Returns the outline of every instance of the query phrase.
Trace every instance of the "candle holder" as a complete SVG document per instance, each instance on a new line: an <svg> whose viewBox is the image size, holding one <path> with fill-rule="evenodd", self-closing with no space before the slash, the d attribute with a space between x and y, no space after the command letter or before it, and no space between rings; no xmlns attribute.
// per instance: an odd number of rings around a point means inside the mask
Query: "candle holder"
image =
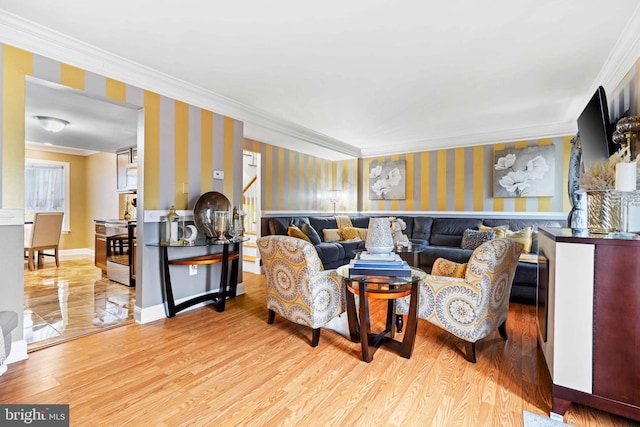
<svg viewBox="0 0 640 427"><path fill-rule="evenodd" d="M217 236L215 243L229 243L229 241L226 237L226 233L229 227L229 211L214 211L214 230Z"/></svg>
<svg viewBox="0 0 640 427"><path fill-rule="evenodd" d="M173 205L172 205L167 215L161 219L162 224L161 227L161 242L168 245L182 245L183 243L184 217L177 214Z"/></svg>
<svg viewBox="0 0 640 427"><path fill-rule="evenodd" d="M640 192L636 190L632 191L614 191L613 194L614 199L620 203L620 233L614 233L616 237L628 238L637 236L636 234L629 231L629 210L630 206L640 206Z"/></svg>

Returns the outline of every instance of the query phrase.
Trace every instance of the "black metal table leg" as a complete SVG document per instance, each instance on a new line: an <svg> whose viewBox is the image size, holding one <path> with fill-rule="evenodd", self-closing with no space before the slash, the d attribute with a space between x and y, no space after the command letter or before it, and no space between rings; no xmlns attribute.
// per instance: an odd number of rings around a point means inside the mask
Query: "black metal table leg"
<svg viewBox="0 0 640 427"><path fill-rule="evenodd" d="M168 253L168 248L165 246L161 247L162 257L162 263L164 276L165 294L165 305L167 317L171 318L176 315L176 310L171 281L169 268Z"/></svg>

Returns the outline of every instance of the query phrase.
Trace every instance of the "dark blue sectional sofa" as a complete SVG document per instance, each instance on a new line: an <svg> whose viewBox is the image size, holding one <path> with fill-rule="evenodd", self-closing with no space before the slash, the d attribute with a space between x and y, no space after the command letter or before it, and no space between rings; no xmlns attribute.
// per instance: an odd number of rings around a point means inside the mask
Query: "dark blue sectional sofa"
<svg viewBox="0 0 640 427"><path fill-rule="evenodd" d="M419 239L425 241L426 247L419 257L419 267L429 273L435 260L440 257L456 262L463 263L468 261L473 250L460 248L465 229L479 229L480 225L492 227L507 225L510 230L517 231L530 226L534 226L534 239L531 253L537 253L537 227L562 227L566 225L566 221L530 219L491 219L469 218L446 218L415 215L417 216L397 216L405 221L406 225L404 232L410 239ZM310 225L323 240L323 229L338 229L334 216L282 216L280 217L264 217L261 221L261 235L279 234L286 235L289 224L293 224L300 228L305 224ZM356 251L364 249L364 241L348 241L328 242L322 241L314 245L326 269L331 269L347 263L354 258ZM512 287L511 300L531 304L535 303L537 280L537 265L532 263L519 262ZM351 216L350 218L354 227L367 228L370 216Z"/></svg>

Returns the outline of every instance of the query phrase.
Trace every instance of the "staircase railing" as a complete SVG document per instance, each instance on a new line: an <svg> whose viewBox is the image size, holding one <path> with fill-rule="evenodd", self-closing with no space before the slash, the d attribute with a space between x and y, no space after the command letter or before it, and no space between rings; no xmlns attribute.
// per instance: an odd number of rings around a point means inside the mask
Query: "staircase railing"
<svg viewBox="0 0 640 427"><path fill-rule="evenodd" d="M256 184L257 180L257 176L254 176L247 184L243 189L243 198L242 196L243 209L246 213L245 222L245 231L251 233L257 233L258 197L257 193L258 189Z"/></svg>

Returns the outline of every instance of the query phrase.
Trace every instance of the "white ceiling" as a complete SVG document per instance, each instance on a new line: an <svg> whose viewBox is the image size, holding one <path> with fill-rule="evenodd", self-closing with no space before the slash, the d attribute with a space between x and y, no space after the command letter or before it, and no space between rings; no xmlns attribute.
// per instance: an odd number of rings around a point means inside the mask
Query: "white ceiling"
<svg viewBox="0 0 640 427"><path fill-rule="evenodd" d="M34 144L41 144L82 149L87 154L94 152L109 152L114 153L119 149L137 145L137 109L112 101L89 97L85 93L65 87L33 79L27 79L25 91L25 137L28 147L54 150ZM59 118L70 122L61 132L53 133L42 128L34 116L43 116Z"/></svg>
<svg viewBox="0 0 640 427"><path fill-rule="evenodd" d="M255 0L237 1L186 0L181 2L150 0L94 2L79 0L55 0L43 2L19 0L0 0L0 40L148 89L245 121L245 136L302 151L333 149L345 155L368 156L570 134L576 131L576 119L598 84L610 91L639 56L631 52L639 39L637 0L495 0L481 1L465 0L434 1L330 0L317 3L289 0L267 2Z"/></svg>

